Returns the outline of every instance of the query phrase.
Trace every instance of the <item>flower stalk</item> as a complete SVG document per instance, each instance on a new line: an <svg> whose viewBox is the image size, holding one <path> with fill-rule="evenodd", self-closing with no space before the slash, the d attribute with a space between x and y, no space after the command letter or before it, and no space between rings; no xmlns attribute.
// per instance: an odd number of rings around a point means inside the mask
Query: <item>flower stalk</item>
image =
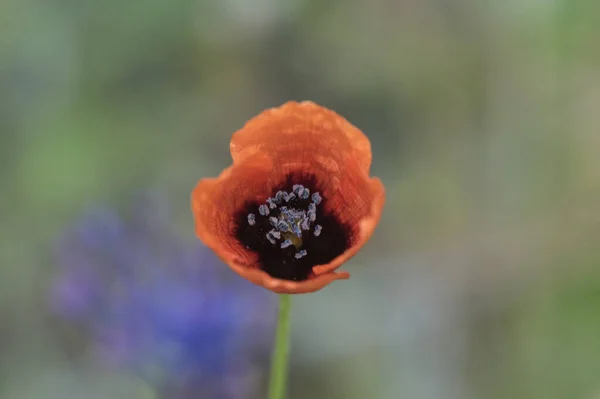
<svg viewBox="0 0 600 399"><path fill-rule="evenodd" d="M277 323L275 340L272 354L271 371L270 375L268 399L284 399L286 396L286 391L288 368L289 342L290 338L290 325L291 295L287 294L280 294L278 319Z"/></svg>

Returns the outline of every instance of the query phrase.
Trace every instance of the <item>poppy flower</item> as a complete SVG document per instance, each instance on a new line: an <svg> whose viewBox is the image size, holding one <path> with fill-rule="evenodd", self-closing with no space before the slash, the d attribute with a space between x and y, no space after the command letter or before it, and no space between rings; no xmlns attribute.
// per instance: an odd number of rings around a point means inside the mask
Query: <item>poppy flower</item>
<svg viewBox="0 0 600 399"><path fill-rule="evenodd" d="M192 193L191 203L197 236L237 273L254 283L277 293L306 293L316 291L336 280L349 278L349 273L336 271L341 265L355 255L371 236L380 218L385 199L384 187L380 179L368 177L372 156L369 140L361 131L335 112L311 102L288 102L280 107L267 110L252 119L232 136L230 147L233 163L216 178L200 180Z"/></svg>

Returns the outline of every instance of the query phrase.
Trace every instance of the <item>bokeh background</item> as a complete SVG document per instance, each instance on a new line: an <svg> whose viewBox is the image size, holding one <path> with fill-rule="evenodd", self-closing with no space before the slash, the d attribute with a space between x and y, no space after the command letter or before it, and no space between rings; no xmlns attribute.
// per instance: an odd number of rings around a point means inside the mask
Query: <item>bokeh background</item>
<svg viewBox="0 0 600 399"><path fill-rule="evenodd" d="M259 111L292 100L312 100L339 112L369 135L373 149L373 174L382 178L388 191L384 218L370 243L346 267L353 277L314 294L294 297L290 398L533 399L600 399L600 2L592 0L540 0L489 2L462 0L279 1L271 0L150 0L144 1L2 0L0 10L0 398L263 398L276 296L244 282L215 260L194 237L189 201L191 190L199 178L216 175L230 163L229 136Z"/></svg>

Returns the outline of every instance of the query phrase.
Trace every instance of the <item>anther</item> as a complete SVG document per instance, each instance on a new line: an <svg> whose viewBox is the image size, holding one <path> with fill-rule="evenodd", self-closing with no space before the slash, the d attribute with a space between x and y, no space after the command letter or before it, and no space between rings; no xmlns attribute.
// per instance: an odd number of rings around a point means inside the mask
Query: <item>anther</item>
<svg viewBox="0 0 600 399"><path fill-rule="evenodd" d="M255 225L255 214L251 213L247 215L248 224L252 226Z"/></svg>
<svg viewBox="0 0 600 399"><path fill-rule="evenodd" d="M269 216L269 220L270 224L274 227L277 227L278 223L278 219L275 217L271 216L270 218Z"/></svg>
<svg viewBox="0 0 600 399"><path fill-rule="evenodd" d="M277 239L280 239L281 238L281 234L280 232L275 230L271 230L269 233L271 234L271 236Z"/></svg>
<svg viewBox="0 0 600 399"><path fill-rule="evenodd" d="M303 189L299 196L303 199L308 199L310 195L310 190L307 188L303 188Z"/></svg>
<svg viewBox="0 0 600 399"><path fill-rule="evenodd" d="M320 192L316 192L314 193L313 193L311 198L313 202L315 205L319 205L321 203L322 199L322 198L319 193Z"/></svg>
<svg viewBox="0 0 600 399"><path fill-rule="evenodd" d="M306 218L304 218L301 223L301 226L302 230L309 230L310 228L309 220Z"/></svg>
<svg viewBox="0 0 600 399"><path fill-rule="evenodd" d="M310 212L310 211L307 213L310 221L313 222L316 220L316 213L314 212Z"/></svg>
<svg viewBox="0 0 600 399"><path fill-rule="evenodd" d="M282 232L287 232L289 230L288 225L287 223L283 221L279 221L277 225L277 229L281 231Z"/></svg>
<svg viewBox="0 0 600 399"><path fill-rule="evenodd" d="M266 202L268 203L270 209L274 209L278 206L273 198L268 198Z"/></svg>
<svg viewBox="0 0 600 399"><path fill-rule="evenodd" d="M265 206L264 204L259 206L259 213L263 216L268 216L269 214L269 209L266 204Z"/></svg>
<svg viewBox="0 0 600 399"><path fill-rule="evenodd" d="M287 239L283 241L280 246L282 249L286 248L292 245L292 242L288 239Z"/></svg>
<svg viewBox="0 0 600 399"><path fill-rule="evenodd" d="M277 242L276 241L274 238L273 236L272 238L271 232L270 232L265 235L267 239L271 244L276 245Z"/></svg>
<svg viewBox="0 0 600 399"><path fill-rule="evenodd" d="M275 199L277 202L281 202L282 201L284 196L283 195L283 191L278 191L275 195Z"/></svg>
<svg viewBox="0 0 600 399"><path fill-rule="evenodd" d="M296 198L296 195L294 193L290 193L287 198L286 201L287 202L288 202Z"/></svg>
<svg viewBox="0 0 600 399"><path fill-rule="evenodd" d="M317 237L321 234L322 228L322 226L320 225L315 225L314 232L314 236Z"/></svg>
<svg viewBox="0 0 600 399"><path fill-rule="evenodd" d="M310 203L308 207L309 212L316 212L316 205L314 203Z"/></svg>
<svg viewBox="0 0 600 399"><path fill-rule="evenodd" d="M295 258L297 259L301 259L303 257L307 255L307 251L304 249L301 250L295 254Z"/></svg>

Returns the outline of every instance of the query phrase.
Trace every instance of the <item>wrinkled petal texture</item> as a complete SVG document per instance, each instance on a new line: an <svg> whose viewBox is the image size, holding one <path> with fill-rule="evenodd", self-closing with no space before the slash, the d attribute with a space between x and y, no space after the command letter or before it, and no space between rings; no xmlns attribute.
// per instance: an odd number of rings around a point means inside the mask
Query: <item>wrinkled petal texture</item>
<svg viewBox="0 0 600 399"><path fill-rule="evenodd" d="M300 293L313 292L338 279L348 279L349 273L334 271L358 251L371 236L380 218L385 200L384 187L379 179L369 177L371 158L370 142L362 132L336 113L311 102L289 102L280 107L267 110L252 119L240 130L233 135L230 146L233 162L218 178L201 180L192 193L192 207L198 237L221 257L233 270L254 283L278 293ZM311 278L298 282L276 279L259 269L257 262L257 255L244 248L234 236L236 227L234 215L249 201L263 202L273 194L273 190L291 174L314 175L318 180L326 206L326 211L334 214L341 223L351 227L350 248L327 264L314 266Z"/></svg>

